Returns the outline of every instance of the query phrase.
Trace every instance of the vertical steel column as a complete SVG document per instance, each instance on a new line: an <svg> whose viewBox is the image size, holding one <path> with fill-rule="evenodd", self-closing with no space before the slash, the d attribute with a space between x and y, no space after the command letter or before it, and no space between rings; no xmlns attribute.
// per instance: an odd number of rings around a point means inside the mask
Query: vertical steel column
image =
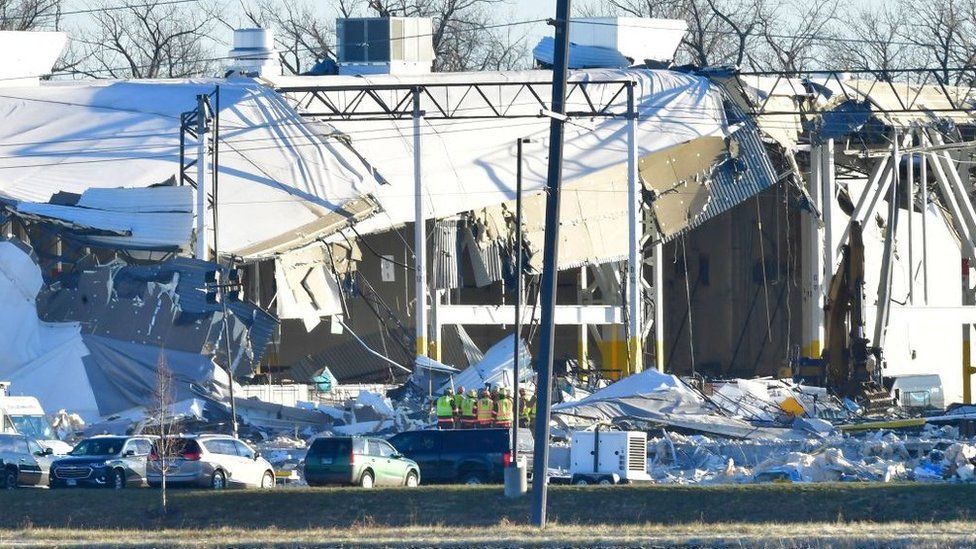
<svg viewBox="0 0 976 549"><path fill-rule="evenodd" d="M965 322L962 326L962 374L963 404L972 404L972 390L971 386L972 380L973 368L971 364L971 325ZM974 305L970 288L970 267L969 258L963 257L961 264L962 305L966 306L970 306Z"/></svg>
<svg viewBox="0 0 976 549"><path fill-rule="evenodd" d="M802 356L815 359L821 358L824 326L823 296L823 280L825 269L824 256L825 252L824 239L824 229L815 215L808 214L803 217L801 224L801 233L804 252L802 266L803 308ZM823 146L815 142L811 146L808 182L808 192L817 209L822 211L823 203L822 166Z"/></svg>
<svg viewBox="0 0 976 549"><path fill-rule="evenodd" d="M914 214L914 181L915 177L914 168L914 153L908 152L905 157L906 163L906 196L908 244L908 264L909 266L908 303L914 306L915 288L914 234L913 220ZM910 152L914 144L914 136L913 132L909 131L907 137L907 147Z"/></svg>
<svg viewBox="0 0 976 549"><path fill-rule="evenodd" d="M414 87L412 91L413 97L413 137L414 171L415 213L414 249L415 263L415 333L416 355L421 356L428 356L428 291L426 269L426 219L424 211L424 191L422 169L422 146L421 125L423 114L421 110L421 91L419 87Z"/></svg>
<svg viewBox="0 0 976 549"><path fill-rule="evenodd" d="M636 109L635 82L630 82L627 87L627 136L628 154L627 158L628 180L628 224L629 246L627 286L627 305L628 309L627 340L629 374L638 373L643 370L643 268L642 239L643 233L640 186L637 162L637 127L638 113Z"/></svg>
<svg viewBox="0 0 976 549"><path fill-rule="evenodd" d="M564 129L564 116L555 116L550 121L550 151L548 165L543 269L541 284L541 307L539 355L538 359L537 410L534 445L532 523L542 528L546 527L547 509L548 467L550 428L550 412L555 328L554 317L558 271L558 253ZM551 110L558 115L565 115L566 82L568 71L569 29L572 0L558 0L554 25L555 35Z"/></svg>
<svg viewBox="0 0 976 549"><path fill-rule="evenodd" d="M588 366L589 346L588 347L589 340L589 325L584 323L578 326L578 359L581 367ZM588 266L584 264L580 269L579 278L579 284L578 303L581 305L588 305L591 301L586 294L588 291L589 282L588 271Z"/></svg>
<svg viewBox="0 0 976 549"><path fill-rule="evenodd" d="M928 257L927 248L928 244L927 235L927 222L928 200L927 181L928 177L927 170L927 162L924 154L921 154L919 186L922 215L921 221L922 243L922 277L923 295L924 303L928 305ZM919 134L918 144L922 146L925 142Z"/></svg>
<svg viewBox="0 0 976 549"><path fill-rule="evenodd" d="M664 372L665 368L664 355L664 311L663 288L663 242L659 239L654 245L653 251L654 257L654 327L655 349L655 363L656 369L660 372Z"/></svg>
<svg viewBox="0 0 976 549"><path fill-rule="evenodd" d="M203 94L197 96L197 136L198 140L197 149L196 204L196 241L195 258L203 260L208 260L206 207L207 201L207 151L208 145L207 118L208 104L207 95Z"/></svg>
<svg viewBox="0 0 976 549"><path fill-rule="evenodd" d="M900 164L899 133L896 127L892 132L892 149L891 164L893 168L892 175L892 181L889 191L888 217L882 258L881 273L878 290L877 308L872 345L879 348L884 349L890 314L892 276L899 211L898 202L898 194L900 179ZM878 368L873 377L880 381L880 370L882 365L878 363Z"/></svg>
<svg viewBox="0 0 976 549"><path fill-rule="evenodd" d="M825 246L824 261L826 268L823 287L825 296L829 284L825 282L830 280L836 267L836 257L837 243L834 236L833 223L836 191L835 174L835 144L834 139L827 139L821 147L820 152L821 169L820 176L822 188L821 209L823 215Z"/></svg>

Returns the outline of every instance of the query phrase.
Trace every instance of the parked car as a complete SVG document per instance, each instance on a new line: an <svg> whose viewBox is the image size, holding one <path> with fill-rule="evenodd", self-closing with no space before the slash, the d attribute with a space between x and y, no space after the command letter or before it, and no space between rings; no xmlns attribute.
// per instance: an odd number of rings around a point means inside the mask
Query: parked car
<svg viewBox="0 0 976 549"><path fill-rule="evenodd" d="M13 489L22 486L46 486L48 483L50 466L53 459L53 451L48 448L44 448L35 440L24 435L12 434L0 434L0 488L7 489Z"/></svg>
<svg viewBox="0 0 976 549"><path fill-rule="evenodd" d="M97 436L80 441L66 457L58 457L51 466L50 487L55 488L80 486L93 487L109 487L115 489L121 489L131 486L139 487L145 485L147 459L150 453L153 442L152 437L142 436L133 437L111 436Z"/></svg>
<svg viewBox="0 0 976 549"><path fill-rule="evenodd" d="M252 487L269 489L275 487L275 477L272 465L245 443L230 435L199 435L174 437L171 444L167 444L171 449L170 455L161 455L158 451L159 444L154 444L147 467L147 478L149 486L158 487L162 482L162 466L167 468L166 480L168 485L207 487L218 490L230 487L246 488Z"/></svg>
<svg viewBox="0 0 976 549"><path fill-rule="evenodd" d="M427 430L403 432L393 436L388 440L406 456L418 463L427 481L433 483L462 483L469 484L502 483L504 479L504 467L510 463L510 430L501 428L462 430ZM526 454L532 450L531 435L527 429L519 429L519 451Z"/></svg>
<svg viewBox="0 0 976 549"><path fill-rule="evenodd" d="M370 488L374 486L400 486L417 487L420 482L420 468L417 463L405 457L391 444L381 439L355 436L357 437L325 437L314 439L305 457L304 473L306 482L311 486L330 484L350 484Z"/></svg>

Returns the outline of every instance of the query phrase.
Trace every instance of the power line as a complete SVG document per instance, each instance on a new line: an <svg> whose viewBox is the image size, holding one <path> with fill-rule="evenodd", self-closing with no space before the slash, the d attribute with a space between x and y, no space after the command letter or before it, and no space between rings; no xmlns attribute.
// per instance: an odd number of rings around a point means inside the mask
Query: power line
<svg viewBox="0 0 976 549"><path fill-rule="evenodd" d="M192 3L198 3L203 0L160 0L160 1L141 4L127 4L116 6L111 6L64 11L54 11L30 15L26 14L23 16L10 16L0 17L0 21L5 22L12 22L37 19L42 18L56 18L66 16L107 12L143 8L153 8L159 6L176 5Z"/></svg>

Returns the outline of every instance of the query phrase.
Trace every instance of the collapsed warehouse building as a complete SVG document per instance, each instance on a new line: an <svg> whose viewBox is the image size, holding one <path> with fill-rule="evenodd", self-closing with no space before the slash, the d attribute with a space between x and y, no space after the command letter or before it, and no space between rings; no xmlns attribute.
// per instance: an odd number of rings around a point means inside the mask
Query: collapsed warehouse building
<svg viewBox="0 0 976 549"><path fill-rule="evenodd" d="M0 357L0 378L37 395L48 409L70 409L94 421L146 403L161 348L186 382L186 397L223 400L228 369L238 379L308 384L326 368L341 383L401 383L413 372L419 355L463 370L513 331L516 286L527 289L522 318L531 350L543 230L551 73L543 69L500 73L430 74L429 38L419 31L406 34L403 50L377 59L341 58L339 76L278 76L268 47L239 58L227 78L168 81L27 82L4 89L0 192L5 236L31 244L39 275L0 266L1 281L32 305L4 313L4 324L20 326L32 311L43 323L31 332L12 332L8 348L25 351ZM562 373L587 380L615 380L648 368L707 377L800 376L854 394L890 375L938 374L946 401L969 399L968 318L972 287L957 277L962 258L970 258L976 226L968 167L972 96L925 73L901 83L818 74L781 76L714 71L651 70L643 66L574 69L568 90L556 336ZM672 58L678 38L628 57L666 63ZM513 217L519 186L525 214L520 228ZM52 327L71 338L47 340ZM68 358L47 353L57 342Z"/></svg>

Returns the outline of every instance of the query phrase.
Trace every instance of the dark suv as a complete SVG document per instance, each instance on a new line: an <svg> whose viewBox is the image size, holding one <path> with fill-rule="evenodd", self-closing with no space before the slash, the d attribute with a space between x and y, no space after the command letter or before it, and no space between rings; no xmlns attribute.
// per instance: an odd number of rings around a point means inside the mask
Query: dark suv
<svg viewBox="0 0 976 549"><path fill-rule="evenodd" d="M105 487L120 489L130 486L141 486L145 484L147 459L154 441L149 437L97 436L80 441L67 456L60 457L51 465L50 488L56 488L80 486L93 487Z"/></svg>
<svg viewBox="0 0 976 549"><path fill-rule="evenodd" d="M403 432L393 436L388 440L407 457L418 463L427 483L462 483L469 484L502 483L504 479L504 468L512 458L509 448L510 430L501 428L454 430L430 430ZM532 445L529 430L519 429L519 451L525 453L531 451Z"/></svg>

